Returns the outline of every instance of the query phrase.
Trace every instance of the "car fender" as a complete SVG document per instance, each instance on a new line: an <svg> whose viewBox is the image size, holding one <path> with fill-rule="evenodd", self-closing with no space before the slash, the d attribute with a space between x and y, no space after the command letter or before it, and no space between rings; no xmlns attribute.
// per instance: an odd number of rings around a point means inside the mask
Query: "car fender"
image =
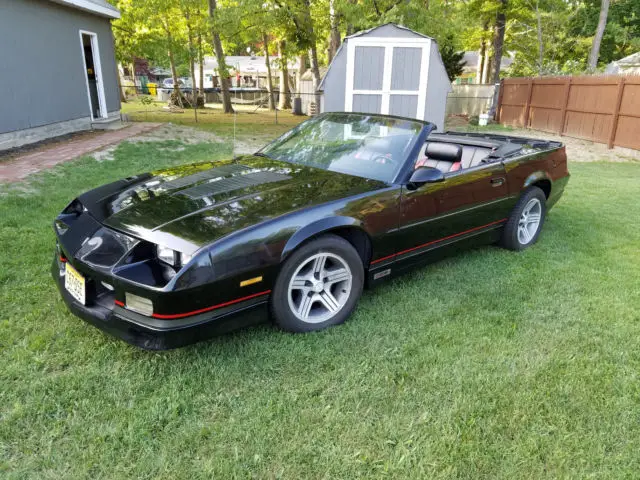
<svg viewBox="0 0 640 480"><path fill-rule="evenodd" d="M281 262L293 251L304 242L313 237L326 232L342 227L354 227L360 229L368 236L361 221L351 217L341 216L336 216L332 217L327 217L319 219L297 230L289 239L285 245L281 255Z"/></svg>

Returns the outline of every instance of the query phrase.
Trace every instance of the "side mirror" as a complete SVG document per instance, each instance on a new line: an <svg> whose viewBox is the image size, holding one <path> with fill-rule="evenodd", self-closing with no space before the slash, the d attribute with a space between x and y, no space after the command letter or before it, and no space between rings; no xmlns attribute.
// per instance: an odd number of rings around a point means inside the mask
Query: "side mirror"
<svg viewBox="0 0 640 480"><path fill-rule="evenodd" d="M418 188L427 183L431 183L440 182L444 180L444 173L440 170L436 168L430 167L420 167L414 171L409 181L409 186L413 189Z"/></svg>

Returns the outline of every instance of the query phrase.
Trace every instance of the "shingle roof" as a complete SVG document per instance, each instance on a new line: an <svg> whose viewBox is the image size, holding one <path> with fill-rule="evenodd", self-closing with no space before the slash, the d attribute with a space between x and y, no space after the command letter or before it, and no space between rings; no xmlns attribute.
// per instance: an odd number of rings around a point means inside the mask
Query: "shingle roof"
<svg viewBox="0 0 640 480"><path fill-rule="evenodd" d="M101 16L109 18L120 18L120 13L118 9L105 0L50 0L52 2L88 12Z"/></svg>

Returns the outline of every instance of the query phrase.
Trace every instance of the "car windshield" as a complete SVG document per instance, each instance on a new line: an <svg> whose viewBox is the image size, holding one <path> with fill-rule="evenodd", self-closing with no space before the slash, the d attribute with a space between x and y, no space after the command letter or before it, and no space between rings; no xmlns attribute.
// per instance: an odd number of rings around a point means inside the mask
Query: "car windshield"
<svg viewBox="0 0 640 480"><path fill-rule="evenodd" d="M343 113L327 113L306 121L264 148L259 153L273 159L388 182L393 180L406 160L424 124L417 121L375 115Z"/></svg>

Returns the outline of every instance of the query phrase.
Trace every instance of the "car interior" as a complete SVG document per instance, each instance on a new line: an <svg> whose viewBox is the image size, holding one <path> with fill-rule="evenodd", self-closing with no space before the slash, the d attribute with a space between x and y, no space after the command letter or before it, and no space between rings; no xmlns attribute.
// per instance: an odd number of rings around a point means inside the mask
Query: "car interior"
<svg viewBox="0 0 640 480"><path fill-rule="evenodd" d="M463 169L474 167L482 163L491 153L493 149L489 147L434 141L427 141L424 146L419 155L415 165L416 169L424 166L436 168L440 170L444 173L453 172Z"/></svg>

